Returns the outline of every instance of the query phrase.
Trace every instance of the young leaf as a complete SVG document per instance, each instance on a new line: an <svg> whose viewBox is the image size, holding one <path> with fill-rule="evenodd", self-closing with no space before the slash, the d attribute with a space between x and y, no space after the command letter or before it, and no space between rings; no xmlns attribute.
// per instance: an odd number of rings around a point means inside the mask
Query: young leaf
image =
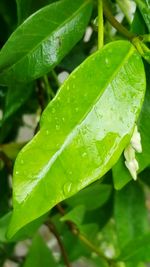
<svg viewBox="0 0 150 267"><path fill-rule="evenodd" d="M80 190L101 177L115 164L123 150L129 142L133 131L134 125L142 105L145 91L145 75L142 61L135 49L128 41L118 41L106 45L102 50L97 52L90 57L77 68L64 83L56 96L43 113L41 121L41 129L30 143L23 148L16 161L14 172L13 186L14 192L13 198L14 208L14 212L8 235L11 236L22 227L29 222L45 213L59 202L71 196Z"/></svg>
<svg viewBox="0 0 150 267"><path fill-rule="evenodd" d="M125 165L125 159L123 155L122 155L118 161L117 162L112 169L113 177L114 186L116 190L119 190L123 188L127 183L133 179L130 174L126 166Z"/></svg>
<svg viewBox="0 0 150 267"><path fill-rule="evenodd" d="M79 0L73 1L67 0L63 0L47 6L38 11L31 16L21 25L16 29L2 49L0 55L0 84L9 84L11 80L26 83L37 78L50 71L71 49L82 37L89 19L92 8L91 0ZM65 12L61 11L65 9Z"/></svg>
<svg viewBox="0 0 150 267"><path fill-rule="evenodd" d="M141 187L141 186L134 182L130 182L129 184L120 191L116 192L115 197L115 201L114 205L116 226L119 243L119 244L121 248L133 239L144 234L148 229L148 222L147 211L145 205L145 198L144 193Z"/></svg>
<svg viewBox="0 0 150 267"><path fill-rule="evenodd" d="M58 265L55 261L52 255L50 250L46 245L43 239L38 235L33 239L32 245L30 249L29 253L27 257L24 265L22 266L25 267L29 267L33 266L40 267L46 267L50 266L54 267L58 267Z"/></svg>
<svg viewBox="0 0 150 267"><path fill-rule="evenodd" d="M69 206L71 206L75 207L78 205L84 205L86 210L91 210L96 209L101 206L109 199L112 189L111 185L95 183L86 188L67 200L66 201ZM91 195L92 197L92 202L91 199Z"/></svg>

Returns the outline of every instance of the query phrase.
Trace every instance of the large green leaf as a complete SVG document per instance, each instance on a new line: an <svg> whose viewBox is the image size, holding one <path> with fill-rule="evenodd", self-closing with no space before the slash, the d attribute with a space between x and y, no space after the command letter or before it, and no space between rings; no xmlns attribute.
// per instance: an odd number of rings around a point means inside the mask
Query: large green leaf
<svg viewBox="0 0 150 267"><path fill-rule="evenodd" d="M31 16L21 25L16 29L2 49L0 55L0 83L5 84L9 84L11 80L27 83L27 82L35 79L50 71L71 49L82 37L90 16L92 8L91 0L78 0L74 1L66 0L61 0L61 1L51 4L41 9Z"/></svg>
<svg viewBox="0 0 150 267"><path fill-rule="evenodd" d="M114 206L115 214L115 219L119 245L121 248L125 245L130 241L144 234L145 234L148 229L148 220L147 211L145 205L145 198L144 193L141 187L141 186L134 182L130 182L129 184L120 191L115 193L115 202Z"/></svg>
<svg viewBox="0 0 150 267"><path fill-rule="evenodd" d="M45 213L59 202L69 197L96 180L103 176L116 162L123 150L128 144L143 101L145 90L145 75L142 61L135 49L128 41L118 41L106 45L102 50L95 53L91 56L76 69L64 83L56 96L43 113L41 121L41 129L30 143L23 148L16 161L14 171L13 188L14 192L13 196L14 212L8 235L11 236L24 225Z"/></svg>

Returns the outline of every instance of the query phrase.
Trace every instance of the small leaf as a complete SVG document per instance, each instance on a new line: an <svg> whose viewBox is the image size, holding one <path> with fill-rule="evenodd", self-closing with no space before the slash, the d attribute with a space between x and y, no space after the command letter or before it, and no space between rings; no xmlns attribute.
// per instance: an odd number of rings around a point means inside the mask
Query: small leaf
<svg viewBox="0 0 150 267"><path fill-rule="evenodd" d="M123 154L117 162L112 169L113 175L113 180L115 189L118 190L122 189L128 182L132 180L132 178L128 170L125 165L125 160Z"/></svg>
<svg viewBox="0 0 150 267"><path fill-rule="evenodd" d="M78 205L84 205L86 210L91 210L96 209L101 206L109 199L112 189L111 185L95 183L86 188L67 200L66 201L69 206L73 206L74 207ZM91 195L92 197L92 202L91 199Z"/></svg>
<svg viewBox="0 0 150 267"><path fill-rule="evenodd" d="M61 221L70 221L74 222L77 226L78 225L82 224L85 213L85 207L80 205L81 206L78 206L73 209L64 215L61 219Z"/></svg>
<svg viewBox="0 0 150 267"><path fill-rule="evenodd" d="M55 261L50 250L47 246L42 238L38 235L33 239L32 245L30 249L29 254L28 254L24 265L22 266L25 267L29 267L33 266L40 267L46 267L50 266L54 267L58 267L58 265Z"/></svg>
<svg viewBox="0 0 150 267"><path fill-rule="evenodd" d="M45 213L59 202L71 196L80 190L101 177L114 165L129 142L133 131L135 122L140 111L145 92L145 75L142 61L135 49L128 41L118 41L106 45L102 50L97 52L90 57L77 68L64 83L56 96L43 113L41 121L41 129L30 143L24 147L17 158L14 170L13 188L14 192L13 198L14 208L14 212L8 235L11 236L22 227L29 222Z"/></svg>
<svg viewBox="0 0 150 267"><path fill-rule="evenodd" d="M119 244L121 248L125 245L131 240L135 238L144 234L148 229L148 221L147 212L145 204L145 196L141 186L134 182L130 182L129 184L120 191L116 192L115 197L115 201L114 205L116 226L119 243Z"/></svg>
<svg viewBox="0 0 150 267"><path fill-rule="evenodd" d="M78 0L70 2L70 0L63 0L47 6L38 11L31 16L21 25L17 29L10 37L0 52L0 84L8 84L12 81L26 83L39 77L50 71L71 49L82 37L90 17L92 7L91 0ZM65 9L65 13L61 11Z"/></svg>

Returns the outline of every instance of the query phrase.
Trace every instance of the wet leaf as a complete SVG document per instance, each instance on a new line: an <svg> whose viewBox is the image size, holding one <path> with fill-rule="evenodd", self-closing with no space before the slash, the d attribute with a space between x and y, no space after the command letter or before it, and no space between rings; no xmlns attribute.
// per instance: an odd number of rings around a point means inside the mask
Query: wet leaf
<svg viewBox="0 0 150 267"><path fill-rule="evenodd" d="M135 49L128 41L118 41L106 45L102 50L95 53L80 65L63 84L55 98L50 103L43 113L41 121L41 129L31 142L26 146L22 150L17 158L14 170L13 187L14 193L13 197L14 211L9 231L9 237L13 235L23 226L45 213L59 202L71 196L80 190L101 177L114 165L129 142L133 131L135 122L140 111L145 91L145 75L142 61Z"/></svg>

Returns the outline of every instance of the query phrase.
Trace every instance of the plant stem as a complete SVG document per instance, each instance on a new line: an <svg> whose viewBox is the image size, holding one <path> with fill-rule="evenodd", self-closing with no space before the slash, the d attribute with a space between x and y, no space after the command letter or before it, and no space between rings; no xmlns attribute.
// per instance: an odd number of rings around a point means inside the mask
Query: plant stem
<svg viewBox="0 0 150 267"><path fill-rule="evenodd" d="M43 77L46 89L48 96L49 99L53 98L55 95L50 85L47 75L46 75Z"/></svg>
<svg viewBox="0 0 150 267"><path fill-rule="evenodd" d="M111 13L106 3L105 2L104 0L103 3L103 8L104 14L107 19L113 27L117 29L120 33L131 41L132 41L132 39L136 37L136 35L128 31L123 25L119 23Z"/></svg>
<svg viewBox="0 0 150 267"><path fill-rule="evenodd" d="M103 2L102 0L98 0L98 48L99 50L103 47L104 43L104 32L103 17Z"/></svg>
<svg viewBox="0 0 150 267"><path fill-rule="evenodd" d="M80 232L79 230L74 223L70 221L66 221L66 223L73 234L79 238L88 248L94 252L99 256L104 259L104 260L108 262L108 264L111 264L113 261L107 258L100 249L99 249L90 241L81 233ZM59 204L56 206L61 215L65 215L65 211L63 207L62 208L61 204Z"/></svg>
<svg viewBox="0 0 150 267"><path fill-rule="evenodd" d="M58 88L59 88L61 84L60 83L57 77L57 75L55 71L53 70L52 69L51 74L52 76Z"/></svg>
<svg viewBox="0 0 150 267"><path fill-rule="evenodd" d="M69 261L68 256L65 249L59 234L57 231L57 230L54 224L49 220L45 223L46 225L53 234L57 240L58 243L61 251L62 256L64 260L64 262L67 267L71 267L71 265Z"/></svg>

